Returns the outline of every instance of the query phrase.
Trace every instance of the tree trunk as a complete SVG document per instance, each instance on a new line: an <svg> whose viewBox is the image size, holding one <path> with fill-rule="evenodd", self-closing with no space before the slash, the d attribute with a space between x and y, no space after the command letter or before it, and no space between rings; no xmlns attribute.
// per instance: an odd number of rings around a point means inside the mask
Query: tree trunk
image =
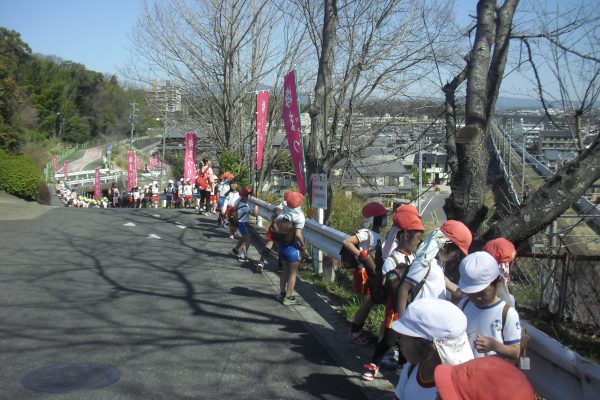
<svg viewBox="0 0 600 400"><path fill-rule="evenodd" d="M518 0L506 0L501 7L497 7L495 0L479 0L477 7L477 19L475 40L470 55L467 78L465 125L477 133L467 143L456 143L456 151L458 170L452 177L450 184L453 193L446 201L444 208L448 218L462 220L472 231L476 232L487 214L487 208L484 204L484 198L489 158L486 142L489 126L493 120L494 108L503 76L508 52L513 15L518 4Z"/></svg>
<svg viewBox="0 0 600 400"><path fill-rule="evenodd" d="M315 98L314 103L310 110L311 126L308 148L306 155L307 179L312 173L325 172L322 162L328 149L327 142L328 144L327 136L329 132L329 114L332 96L332 76L335 57L337 18L337 0L325 0L324 22L322 32L322 50L320 56L318 74L315 89Z"/></svg>
<svg viewBox="0 0 600 400"><path fill-rule="evenodd" d="M578 157L565 165L537 191L529 196L526 203L517 210L493 225L483 236L486 241L500 235L517 244L536 234L561 215L584 194L586 189L597 180L600 179L600 135L595 138L591 146L583 151Z"/></svg>

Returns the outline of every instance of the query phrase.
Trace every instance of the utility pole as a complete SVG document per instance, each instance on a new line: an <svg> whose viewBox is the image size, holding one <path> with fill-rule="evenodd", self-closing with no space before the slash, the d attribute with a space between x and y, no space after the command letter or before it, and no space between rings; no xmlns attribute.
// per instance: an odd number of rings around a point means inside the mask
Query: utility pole
<svg viewBox="0 0 600 400"><path fill-rule="evenodd" d="M419 140L418 149L418 191L417 204L417 208L420 215L421 212L421 204L422 182L422 157L421 144Z"/></svg>
<svg viewBox="0 0 600 400"><path fill-rule="evenodd" d="M166 104L165 107L165 116L163 121L164 129L162 140L162 149L161 164L160 175L159 190L161 190L162 192L163 186L164 173L165 155L165 142L167 134L167 114L168 108Z"/></svg>
<svg viewBox="0 0 600 400"><path fill-rule="evenodd" d="M138 104L134 101L131 103L130 103L132 107L131 119L131 123L130 142L130 150L132 150L133 144L133 139L135 126L135 122L136 114L135 115L136 109L136 104Z"/></svg>
<svg viewBox="0 0 600 400"><path fill-rule="evenodd" d="M524 128L523 130L523 119L521 119L521 123L522 145L522 161L521 182L521 203L523 203L525 199L525 192L526 194L525 185L525 161L526 139L526 133Z"/></svg>

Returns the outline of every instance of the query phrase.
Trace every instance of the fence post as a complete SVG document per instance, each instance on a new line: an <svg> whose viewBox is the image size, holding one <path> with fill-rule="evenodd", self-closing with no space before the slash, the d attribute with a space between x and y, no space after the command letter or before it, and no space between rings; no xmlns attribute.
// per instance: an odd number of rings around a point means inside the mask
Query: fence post
<svg viewBox="0 0 600 400"><path fill-rule="evenodd" d="M563 262L564 262L562 270L561 281L559 291L559 297L558 316L560 320L563 320L566 300L567 287L568 283L568 278L569 268L571 260L571 256L570 253L567 253L565 258Z"/></svg>

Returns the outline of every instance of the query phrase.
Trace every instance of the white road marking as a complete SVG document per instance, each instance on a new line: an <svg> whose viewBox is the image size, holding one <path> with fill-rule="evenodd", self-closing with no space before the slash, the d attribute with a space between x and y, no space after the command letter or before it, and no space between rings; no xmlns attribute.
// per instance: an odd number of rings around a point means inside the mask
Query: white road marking
<svg viewBox="0 0 600 400"><path fill-rule="evenodd" d="M186 226L180 225L175 225L179 228L182 229L186 229Z"/></svg>
<svg viewBox="0 0 600 400"><path fill-rule="evenodd" d="M158 218L162 217L161 216L160 214L154 214L153 217Z"/></svg>
<svg viewBox="0 0 600 400"><path fill-rule="evenodd" d="M162 238L157 235L153 234L149 234L147 238L150 239L160 239Z"/></svg>
<svg viewBox="0 0 600 400"><path fill-rule="evenodd" d="M129 223L126 223L122 226L136 226L136 224L132 222L127 222Z"/></svg>

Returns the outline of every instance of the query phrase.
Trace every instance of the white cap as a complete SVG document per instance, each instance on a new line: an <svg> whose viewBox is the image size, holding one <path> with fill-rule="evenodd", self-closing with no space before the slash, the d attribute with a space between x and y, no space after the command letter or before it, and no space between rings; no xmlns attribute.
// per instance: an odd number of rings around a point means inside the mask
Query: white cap
<svg viewBox="0 0 600 400"><path fill-rule="evenodd" d="M433 342L443 363L451 365L456 365L469 360L473 358L473 353L469 344L466 332L467 324L467 318L461 310L449 301L436 298L422 298L415 301L410 304L401 318L392 323L392 329L400 334L412 337L422 338Z"/></svg>
<svg viewBox="0 0 600 400"><path fill-rule="evenodd" d="M461 262L459 268L460 273L459 286L460 290L466 293L476 293L482 291L494 281L499 275L499 269L498 264L494 258L488 252L480 251L467 255Z"/></svg>
<svg viewBox="0 0 600 400"><path fill-rule="evenodd" d="M173 180L169 180L168 183L173 184L174 184L174 181Z"/></svg>

